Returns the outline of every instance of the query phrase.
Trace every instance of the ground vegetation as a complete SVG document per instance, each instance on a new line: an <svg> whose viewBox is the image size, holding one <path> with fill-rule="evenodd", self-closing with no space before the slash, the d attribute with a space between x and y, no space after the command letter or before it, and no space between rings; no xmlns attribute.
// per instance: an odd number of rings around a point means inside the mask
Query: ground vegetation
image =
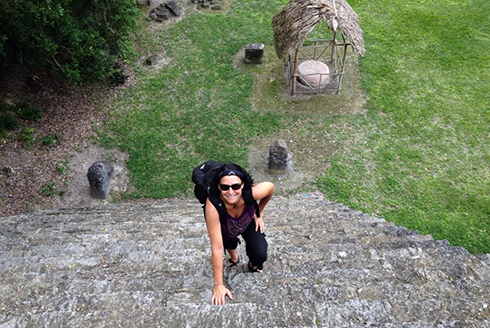
<svg viewBox="0 0 490 328"><path fill-rule="evenodd" d="M55 0L33 1L23 0L19 1L2 1L0 5L0 47L1 68L4 72L14 63L30 67L44 67L57 73L71 83L89 82L102 80L108 78L121 69L117 65L117 61L128 57L131 53L131 47L130 36L135 29L138 21L138 10L134 1L130 0L113 1L73 0Z"/></svg>
<svg viewBox="0 0 490 328"><path fill-rule="evenodd" d="M366 54L359 62L366 101L361 111L333 110L328 104L336 104L335 98L289 98L281 94L283 83L281 74L269 74L270 65L252 69L253 74L236 67L236 58L247 42L264 43L269 50L273 47L271 19L287 1L283 0L232 1L226 12L198 10L169 27L144 21L143 32L137 39L142 58L157 53L164 58L162 67L135 66L135 84L101 106L107 115L97 129L93 139L102 146L118 148L129 154L127 165L131 172L131 188L121 197L131 199L191 196L190 173L193 167L209 159L247 164L252 145L268 143L256 141L282 138L305 157L320 157L310 169L314 177L297 190L316 188L324 193L327 198L433 236L467 248L474 253L490 252L490 146L489 134L490 28L486 19L490 13L490 4L482 0L434 0L417 2L374 0L354 0L350 2L364 31ZM312 148L328 144L331 150L327 155ZM259 91L255 86L256 76L262 76ZM271 64L275 59L266 58L266 63ZM52 189L47 186L44 191L50 194Z"/></svg>

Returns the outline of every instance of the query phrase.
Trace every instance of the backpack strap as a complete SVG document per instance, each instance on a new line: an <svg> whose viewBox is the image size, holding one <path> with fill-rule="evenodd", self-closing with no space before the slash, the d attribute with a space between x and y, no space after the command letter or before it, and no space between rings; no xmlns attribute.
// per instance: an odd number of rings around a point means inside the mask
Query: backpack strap
<svg viewBox="0 0 490 328"><path fill-rule="evenodd" d="M260 212L257 201L253 198L252 189L250 188L251 189L243 190L243 192L242 192L246 207L247 206L249 206L253 204L255 211L256 216L259 217L260 217Z"/></svg>
<svg viewBox="0 0 490 328"><path fill-rule="evenodd" d="M218 211L220 223L223 224L225 221L226 213L226 209L220 198L209 195L209 199L210 201L216 209ZM205 212L204 204L203 207L203 208Z"/></svg>
<svg viewBox="0 0 490 328"><path fill-rule="evenodd" d="M218 212L221 225L225 222L226 214L226 208L219 197L215 197L211 195L208 194L209 199ZM249 206L253 204L255 211L256 216L260 218L260 212L257 201L253 199L252 191L253 190L249 189L247 190L243 190L243 197L245 202L245 206ZM205 213L205 207L203 204L203 209Z"/></svg>

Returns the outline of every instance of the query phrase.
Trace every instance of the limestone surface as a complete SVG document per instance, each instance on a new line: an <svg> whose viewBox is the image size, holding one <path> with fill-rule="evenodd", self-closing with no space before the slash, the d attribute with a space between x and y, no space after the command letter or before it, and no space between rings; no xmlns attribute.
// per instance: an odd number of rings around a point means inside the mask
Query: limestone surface
<svg viewBox="0 0 490 328"><path fill-rule="evenodd" d="M320 61L310 60L302 62L298 65L298 73L300 76L300 81L306 85L314 87L320 87L328 79L330 70L328 66L324 63Z"/></svg>
<svg viewBox="0 0 490 328"><path fill-rule="evenodd" d="M319 194L301 194L293 196L276 196L263 211L270 254L263 273L248 273L243 243L239 245L240 265L225 269L225 283L233 293L234 299L223 306L210 305L213 284L209 242L200 204L195 200L177 199L153 202L125 203L95 207L50 210L0 219L0 327L333 327L433 328L450 327L490 327L490 255L471 255L467 250L432 238L326 200Z"/></svg>

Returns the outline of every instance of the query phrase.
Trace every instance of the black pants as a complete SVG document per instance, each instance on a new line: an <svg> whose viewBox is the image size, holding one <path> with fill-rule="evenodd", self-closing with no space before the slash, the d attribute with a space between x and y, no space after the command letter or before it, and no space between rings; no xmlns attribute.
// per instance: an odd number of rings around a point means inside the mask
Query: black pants
<svg viewBox="0 0 490 328"><path fill-rule="evenodd" d="M253 219L246 229L241 235L245 241L246 245L246 253L252 265L256 267L261 270L263 269L263 264L267 258L267 251L268 245L264 234L259 231L255 231L256 224ZM239 242L238 237L230 240L223 240L223 244L225 249L230 250L235 250L237 247Z"/></svg>

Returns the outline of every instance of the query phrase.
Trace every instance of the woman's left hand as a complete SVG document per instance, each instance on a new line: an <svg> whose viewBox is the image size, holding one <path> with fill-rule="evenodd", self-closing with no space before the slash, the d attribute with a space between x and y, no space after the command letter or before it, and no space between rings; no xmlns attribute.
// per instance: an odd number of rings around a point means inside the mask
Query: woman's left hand
<svg viewBox="0 0 490 328"><path fill-rule="evenodd" d="M254 217L255 225L255 231L261 230L260 231L260 233L264 233L264 222L262 214L261 215L258 219L255 215Z"/></svg>

